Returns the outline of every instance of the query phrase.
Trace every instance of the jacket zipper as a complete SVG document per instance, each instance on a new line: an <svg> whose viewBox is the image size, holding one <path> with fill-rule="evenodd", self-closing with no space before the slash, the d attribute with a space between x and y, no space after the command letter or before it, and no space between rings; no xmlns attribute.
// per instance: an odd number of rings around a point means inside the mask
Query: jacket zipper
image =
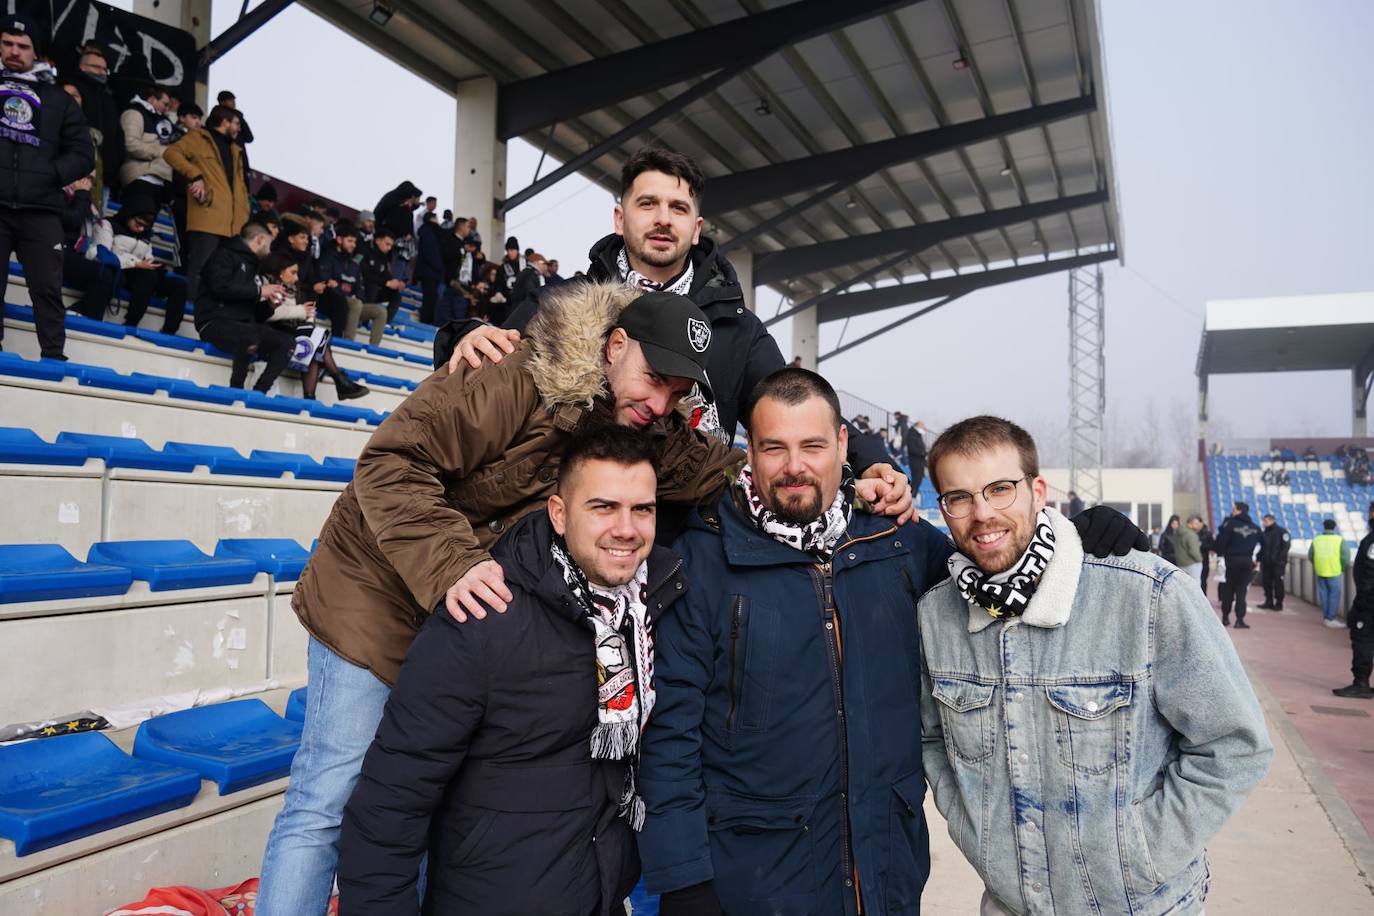
<svg viewBox="0 0 1374 916"><path fill-rule="evenodd" d="M737 647L742 618L743 596L736 598L732 608L730 638L728 684L728 692L729 700L725 726L727 731L732 731L737 705Z"/></svg>
<svg viewBox="0 0 1374 916"><path fill-rule="evenodd" d="M822 606L826 642L830 664L830 672L840 746L840 760L842 789L840 798L841 856L842 873L845 877L845 888L854 889L854 868L852 856L851 831L848 803L849 778L847 728L844 709L842 674L842 658L838 633L839 623L834 602L832 565L828 561L813 568Z"/></svg>

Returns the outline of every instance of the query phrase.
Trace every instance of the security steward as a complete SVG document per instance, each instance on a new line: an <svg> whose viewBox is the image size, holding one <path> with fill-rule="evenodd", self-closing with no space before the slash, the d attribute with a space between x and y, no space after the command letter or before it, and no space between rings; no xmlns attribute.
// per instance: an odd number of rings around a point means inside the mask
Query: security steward
<svg viewBox="0 0 1374 916"><path fill-rule="evenodd" d="M1336 696L1348 698L1374 699L1374 691L1370 684L1371 671L1374 667L1374 501L1368 507L1369 531L1357 547L1352 572L1355 588L1353 603L1347 617L1352 646L1352 685L1332 690Z"/></svg>
<svg viewBox="0 0 1374 916"><path fill-rule="evenodd" d="M1282 611L1285 594L1285 574L1291 543L1289 532L1281 526L1277 525L1275 517L1271 514L1267 514L1262 518L1263 530L1263 544L1260 556L1262 584L1266 600L1258 607L1262 609Z"/></svg>

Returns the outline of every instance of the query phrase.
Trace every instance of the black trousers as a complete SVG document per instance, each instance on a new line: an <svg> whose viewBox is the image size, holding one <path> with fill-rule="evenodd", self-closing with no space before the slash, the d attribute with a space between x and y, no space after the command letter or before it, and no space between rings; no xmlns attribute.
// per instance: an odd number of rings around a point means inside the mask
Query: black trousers
<svg viewBox="0 0 1374 916"><path fill-rule="evenodd" d="M168 274L164 268L150 269L125 269L123 276L129 295L129 303L125 323L128 327L136 327L144 316L151 297L155 295L164 299L165 315L161 331L167 334L176 334L184 316L188 289L186 281Z"/></svg>
<svg viewBox="0 0 1374 916"><path fill-rule="evenodd" d="M187 231L180 251L182 271L187 279L187 291L189 299L194 302L198 293L200 273L211 255L226 238L220 236L196 231Z"/></svg>
<svg viewBox="0 0 1374 916"><path fill-rule="evenodd" d="M1369 602L1362 605L1353 606L1347 616L1347 624L1350 630L1352 646L1352 674L1356 682L1367 683L1374 668L1374 602Z"/></svg>
<svg viewBox="0 0 1374 916"><path fill-rule="evenodd" d="M63 233L59 217L56 213L34 209L4 210L0 211L0 264L7 264L13 252L22 265L34 310L37 336L42 357L62 358L65 345L65 309L62 296L64 254ZM0 319L0 340L3 340L3 321Z"/></svg>
<svg viewBox="0 0 1374 916"><path fill-rule="evenodd" d="M200 338L233 355L230 385L237 388L244 387L248 369L254 358L264 356L267 366L253 387L257 391L266 392L286 368L295 348L294 335L260 324L219 319L210 322L198 330Z"/></svg>
<svg viewBox="0 0 1374 916"><path fill-rule="evenodd" d="M104 320L109 303L113 295L116 270L68 249L63 256L63 283L67 288L79 290L83 295L76 308L84 317L94 320Z"/></svg>
<svg viewBox="0 0 1374 916"><path fill-rule="evenodd" d="M1237 622L1243 621L1246 615L1246 592L1253 575L1253 561L1248 557L1226 557L1223 561L1225 565L1225 578L1219 589L1223 621L1228 620L1234 603Z"/></svg>
<svg viewBox="0 0 1374 916"><path fill-rule="evenodd" d="M428 324L434 324L439 292L439 279L423 279L419 281L422 292L422 303L418 313L419 321Z"/></svg>
<svg viewBox="0 0 1374 916"><path fill-rule="evenodd" d="M1200 577L1201 590L1205 596L1207 593L1207 585L1211 564L1210 560L1211 556L1210 552L1204 550L1202 553L1202 567Z"/></svg>
<svg viewBox="0 0 1374 916"><path fill-rule="evenodd" d="M1273 562L1261 562L1261 577L1265 598L1265 603L1278 608L1282 608L1285 595L1285 577L1286 569L1285 564Z"/></svg>
<svg viewBox="0 0 1374 916"><path fill-rule="evenodd" d="M377 293L377 302L385 305L387 312L387 324L393 323L401 305L402 289L392 289L382 286Z"/></svg>
<svg viewBox="0 0 1374 916"><path fill-rule="evenodd" d="M348 308L347 297L337 289L327 288L318 295L316 302L318 313L329 320L332 334L337 337L345 337L344 333L347 322Z"/></svg>

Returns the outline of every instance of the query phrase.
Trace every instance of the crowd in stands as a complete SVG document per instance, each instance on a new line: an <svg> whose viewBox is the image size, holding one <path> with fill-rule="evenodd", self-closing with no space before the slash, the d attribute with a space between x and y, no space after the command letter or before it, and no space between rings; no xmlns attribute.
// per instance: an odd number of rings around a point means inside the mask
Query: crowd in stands
<svg viewBox="0 0 1374 916"><path fill-rule="evenodd" d="M353 341L365 326L370 344L379 345L387 325L395 323L407 282L417 283L423 296L418 321L436 326L472 317L501 324L515 305L559 277L556 263L509 237L499 262L487 259L476 218L437 212L438 201L405 180L352 221L318 199L280 213L277 188L268 180L250 193L247 147L254 137L232 91L221 92L209 113L146 78L111 78L111 51L91 41L65 55L47 56L32 23L21 15L0 21L7 117L0 124L0 140L13 154L0 157L0 255L18 255L33 304L41 355L65 360L64 287L79 294L73 308L92 320L115 317L124 299L123 324L137 326L155 299L163 308L162 334L179 334L189 301L197 334L232 356L231 385L243 387L253 360L267 362L253 387L268 392L284 370L300 372L306 397L313 397L321 372L332 377L340 400L368 393L335 365L330 340L338 336ZM154 246L154 228L163 210L170 212L177 236L174 251Z"/></svg>

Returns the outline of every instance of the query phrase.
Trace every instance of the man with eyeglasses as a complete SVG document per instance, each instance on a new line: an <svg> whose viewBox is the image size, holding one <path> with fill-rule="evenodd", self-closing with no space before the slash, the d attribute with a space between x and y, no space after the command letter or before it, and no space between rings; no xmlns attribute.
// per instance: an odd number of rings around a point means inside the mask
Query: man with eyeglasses
<svg viewBox="0 0 1374 916"><path fill-rule="evenodd" d="M1086 554L1075 527L1046 504L1047 482L1040 476L1035 443L1021 426L984 415L954 424L929 450L930 475L954 544L949 577L920 600L922 757L925 773L951 836L985 882L981 914L1201 914L1210 880L1204 846L1266 774L1273 752L1260 708L1229 639L1191 577L1147 551L1100 559Z"/></svg>

